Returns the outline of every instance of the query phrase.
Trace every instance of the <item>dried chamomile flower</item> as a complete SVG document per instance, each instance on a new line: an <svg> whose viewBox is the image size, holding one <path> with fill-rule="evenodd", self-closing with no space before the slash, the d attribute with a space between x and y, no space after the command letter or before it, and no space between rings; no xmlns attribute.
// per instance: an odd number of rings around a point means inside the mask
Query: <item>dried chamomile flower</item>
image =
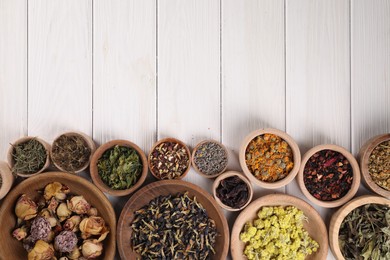
<svg viewBox="0 0 390 260"><path fill-rule="evenodd" d="M23 227L18 228L13 231L13 237L20 241L21 240L27 237L27 227L25 226L21 226Z"/></svg>
<svg viewBox="0 0 390 260"><path fill-rule="evenodd" d="M37 214L38 208L36 203L30 198L25 194L23 194L18 200L16 204L15 211L16 216L21 220L28 220L34 218Z"/></svg>
<svg viewBox="0 0 390 260"><path fill-rule="evenodd" d="M81 214L87 214L88 210L90 210L91 207L89 203L85 200L83 196L74 196L71 200L67 202L68 206L69 209L73 212L80 215Z"/></svg>
<svg viewBox="0 0 390 260"><path fill-rule="evenodd" d="M82 233L82 238L85 239L91 236L92 235L100 235L106 231L105 222L103 218L95 216L90 216L92 217L85 218L81 221L80 226L80 230Z"/></svg>
<svg viewBox="0 0 390 260"><path fill-rule="evenodd" d="M33 249L28 253L28 260L49 260L54 259L54 250L53 246L41 240L38 240L35 245Z"/></svg>
<svg viewBox="0 0 390 260"><path fill-rule="evenodd" d="M74 232L70 231L62 231L60 234L55 237L54 246L54 248L58 251L62 253L68 253L72 252L77 245L78 240L76 235Z"/></svg>
<svg viewBox="0 0 390 260"><path fill-rule="evenodd" d="M51 230L51 226L49 221L43 217L39 216L32 221L32 223L30 233L32 238L35 240L46 240Z"/></svg>
<svg viewBox="0 0 390 260"><path fill-rule="evenodd" d="M79 231L79 225L81 221L81 217L77 215L75 215L68 219L67 219L63 226L64 230L66 230L70 231L75 232Z"/></svg>
<svg viewBox="0 0 390 260"><path fill-rule="evenodd" d="M58 182L54 182L47 185L46 186L44 190L44 197L47 201L54 197L59 200L63 200L66 199L66 195L70 192L69 188L65 185L62 184Z"/></svg>
<svg viewBox="0 0 390 260"><path fill-rule="evenodd" d="M97 242L99 241L95 239L93 240L86 240L83 242L82 249L82 254L85 258L90 259L96 258L101 255L103 250L103 246L101 242Z"/></svg>

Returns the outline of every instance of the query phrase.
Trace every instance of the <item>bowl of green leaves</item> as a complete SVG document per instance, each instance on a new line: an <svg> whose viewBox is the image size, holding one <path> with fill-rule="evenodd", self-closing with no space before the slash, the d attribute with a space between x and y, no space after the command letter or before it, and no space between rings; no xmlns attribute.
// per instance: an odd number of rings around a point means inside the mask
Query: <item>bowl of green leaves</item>
<svg viewBox="0 0 390 260"><path fill-rule="evenodd" d="M90 168L90 174L95 185L101 190L113 196L125 196L130 194L137 190L142 185L146 178L148 171L148 166L146 157L143 151L135 144L126 140L114 140L104 144L98 148L91 159Z"/></svg>

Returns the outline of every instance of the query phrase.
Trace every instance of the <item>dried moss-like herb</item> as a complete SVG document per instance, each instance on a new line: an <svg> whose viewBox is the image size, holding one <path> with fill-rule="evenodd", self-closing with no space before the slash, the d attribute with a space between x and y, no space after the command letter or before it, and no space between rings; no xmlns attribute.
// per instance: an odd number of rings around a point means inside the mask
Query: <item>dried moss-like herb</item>
<svg viewBox="0 0 390 260"><path fill-rule="evenodd" d="M29 174L36 173L44 167L46 160L47 156L47 152L44 146L40 142L35 139L31 139L23 143L13 146L13 150L12 155L14 162L12 169L12 173L22 173Z"/></svg>
<svg viewBox="0 0 390 260"><path fill-rule="evenodd" d="M102 156L98 161L97 168L98 166L98 172L103 182L111 188L117 190L121 190L128 189L135 185L139 178L142 172L143 165L140 157L136 150L130 147L116 145L115 147L104 152Z"/></svg>
<svg viewBox="0 0 390 260"><path fill-rule="evenodd" d="M58 166L67 171L72 172L76 171L80 169L88 163L91 154L91 150L88 145L86 141L81 136L75 135L62 135L53 143L52 154L52 159Z"/></svg>
<svg viewBox="0 0 390 260"><path fill-rule="evenodd" d="M346 216L341 225L339 233L339 243L342 254L348 260L363 260L370 259L374 260L385 259L390 259L390 207L378 204L368 204L357 208L352 211Z"/></svg>

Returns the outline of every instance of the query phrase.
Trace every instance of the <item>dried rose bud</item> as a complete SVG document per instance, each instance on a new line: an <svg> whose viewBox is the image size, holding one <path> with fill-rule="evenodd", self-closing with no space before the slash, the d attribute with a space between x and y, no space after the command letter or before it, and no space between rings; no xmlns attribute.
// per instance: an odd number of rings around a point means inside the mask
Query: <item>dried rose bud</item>
<svg viewBox="0 0 390 260"><path fill-rule="evenodd" d="M23 240L23 246L26 251L29 252L34 248L36 240L35 240L30 236L29 236Z"/></svg>
<svg viewBox="0 0 390 260"><path fill-rule="evenodd" d="M103 250L103 246L101 242L99 242L96 240L86 240L83 242L82 249L82 254L85 258L90 259L96 258L101 255Z"/></svg>
<svg viewBox="0 0 390 260"><path fill-rule="evenodd" d="M28 253L28 260L50 260L54 258L54 250L53 246L41 240L38 240L35 245L33 249Z"/></svg>
<svg viewBox="0 0 390 260"><path fill-rule="evenodd" d="M98 214L98 212L96 208L90 208L87 213L89 216L97 216Z"/></svg>
<svg viewBox="0 0 390 260"><path fill-rule="evenodd" d="M64 256L64 257L59 258L59 260L69 260L69 258Z"/></svg>
<svg viewBox="0 0 390 260"><path fill-rule="evenodd" d="M72 252L68 254L68 258L71 259L79 259L81 255L81 253L79 249L80 248L75 247L73 251Z"/></svg>
<svg viewBox="0 0 390 260"><path fill-rule="evenodd" d="M69 211L67 204L66 203L62 203L58 206L57 211L57 215L60 221L61 222L70 217L71 213L72 213L70 209Z"/></svg>
<svg viewBox="0 0 390 260"><path fill-rule="evenodd" d="M27 228L25 226L21 226L23 227L18 228L13 231L13 237L20 241L21 240L27 237Z"/></svg>
<svg viewBox="0 0 390 260"><path fill-rule="evenodd" d="M46 242L51 243L52 243L55 237L55 232L54 231L50 231L50 234L49 232L47 239L46 237Z"/></svg>
<svg viewBox="0 0 390 260"><path fill-rule="evenodd" d="M40 213L39 212L39 216L41 216L48 220L51 226L52 227L53 227L59 224L58 220L54 217L53 216L51 212L47 209L42 209Z"/></svg>
<svg viewBox="0 0 390 260"><path fill-rule="evenodd" d="M47 185L46 186L44 190L44 197L46 200L47 201L54 197L59 200L65 200L66 198L66 193L67 195L70 191L68 187L58 182L54 182Z"/></svg>
<svg viewBox="0 0 390 260"><path fill-rule="evenodd" d="M15 207L15 213L18 218L23 221L24 220L28 220L34 218L37 214L38 208L35 202L30 198L27 195L23 194L18 200Z"/></svg>
<svg viewBox="0 0 390 260"><path fill-rule="evenodd" d="M78 240L76 235L74 232L70 231L62 231L59 235L55 237L54 246L54 248L58 251L62 253L68 253L72 252L77 245Z"/></svg>
<svg viewBox="0 0 390 260"><path fill-rule="evenodd" d="M102 217L90 216L92 217L85 218L81 221L80 226L80 230L82 233L82 238L85 239L91 236L92 235L99 235L106 229L105 226L105 222L103 218Z"/></svg>
<svg viewBox="0 0 390 260"><path fill-rule="evenodd" d="M88 210L90 210L91 207L89 203L85 200L83 196L75 196L69 201L68 202L68 207L69 209L77 214L87 214Z"/></svg>
<svg viewBox="0 0 390 260"><path fill-rule="evenodd" d="M53 213L56 212L56 209L59 204L58 200L54 197L52 197L49 203L47 208Z"/></svg>
<svg viewBox="0 0 390 260"><path fill-rule="evenodd" d="M38 215L32 222L30 233L32 238L36 240L46 240L51 230L51 226L48 220L43 217L39 216Z"/></svg>
<svg viewBox="0 0 390 260"><path fill-rule="evenodd" d="M77 232L79 229L79 225L81 221L81 217L77 215L75 215L68 219L67 219L63 226L64 230L72 231L73 232Z"/></svg>

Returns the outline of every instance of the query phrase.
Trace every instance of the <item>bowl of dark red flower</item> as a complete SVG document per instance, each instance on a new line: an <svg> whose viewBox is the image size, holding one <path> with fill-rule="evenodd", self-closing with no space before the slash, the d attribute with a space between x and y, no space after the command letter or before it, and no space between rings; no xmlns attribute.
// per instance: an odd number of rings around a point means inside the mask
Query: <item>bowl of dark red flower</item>
<svg viewBox="0 0 390 260"><path fill-rule="evenodd" d="M303 157L300 169L298 175L298 183L301 190L306 197L312 202L322 207L329 208L338 207L351 200L358 190L360 183L360 172L358 164L353 155L344 148L340 146L329 144L316 146L309 150Z"/></svg>

